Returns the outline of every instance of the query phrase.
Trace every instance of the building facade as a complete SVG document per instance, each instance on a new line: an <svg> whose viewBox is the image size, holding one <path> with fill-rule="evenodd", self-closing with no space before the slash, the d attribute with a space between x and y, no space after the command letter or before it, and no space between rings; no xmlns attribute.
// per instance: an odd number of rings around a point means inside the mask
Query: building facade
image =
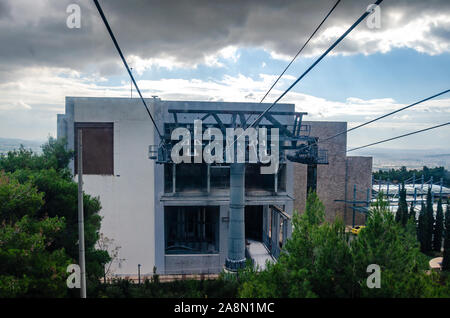
<svg viewBox="0 0 450 318"><path fill-rule="evenodd" d="M84 191L88 194L100 197L102 222L101 232L120 246L119 257L121 261L113 264L115 274L134 275L140 263L143 275L154 272L162 274L198 273L218 273L223 269L227 251L227 240L229 221L229 206L230 168L226 165L157 163L149 158L149 145L158 145L159 138L140 100L127 98L101 98L67 97L65 114L58 115L58 138L67 138L68 149L76 149L78 131L82 131L83 143L83 165ZM306 193L307 166L287 161L280 164L277 174L261 175L258 164L247 164L245 174L245 237L247 241L261 242L272 256L277 257L291 230L290 219L294 210L303 211ZM352 187L349 183L353 176L363 176L364 181L355 181L370 183L371 167L371 158L345 157L346 135L342 134L338 142L327 143L330 164L317 166L317 192L325 204L328 219L344 214L346 204L335 200L345 200L345 192L340 188ZM157 98L146 99L159 130L164 133L177 121L193 122L201 117L197 114L186 113L176 119L170 110L200 109L240 111L244 110L263 111L267 104L181 101L163 101ZM311 133L321 137L327 136L346 127L346 123L307 122L311 127ZM278 104L276 111L294 112L296 106L292 104ZM288 116L280 116L276 118L282 124L291 125L295 119ZM69 166L76 175L76 162L72 162Z"/></svg>

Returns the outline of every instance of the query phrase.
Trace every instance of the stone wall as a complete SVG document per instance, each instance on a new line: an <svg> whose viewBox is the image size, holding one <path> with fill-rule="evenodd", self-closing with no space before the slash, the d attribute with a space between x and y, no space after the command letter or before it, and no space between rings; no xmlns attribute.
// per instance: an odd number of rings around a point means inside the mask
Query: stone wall
<svg viewBox="0 0 450 318"><path fill-rule="evenodd" d="M345 218L345 223L350 224L351 220L351 209L347 208L347 210L344 202L337 202L334 200L345 200L347 187L347 194L353 194L353 184L357 183L357 189L365 192L370 185L371 181L372 157L346 157L347 139L347 135L343 134L326 142L320 142L320 140L346 130L347 126L347 122L327 122L323 121L311 122L306 121L302 123L312 126L310 135L319 137L319 148L328 150L328 165L318 165L317 172L317 193L325 206L326 220L331 221L338 217ZM302 214L305 208L306 196L306 192L307 166L299 163L294 163L294 210ZM348 192L350 187L348 183L351 182L351 192Z"/></svg>
<svg viewBox="0 0 450 318"><path fill-rule="evenodd" d="M347 200L351 201L354 200L354 188L356 184L356 201L367 201L367 190L371 190L372 164L372 157L350 156L347 159ZM349 207L353 204L347 204L346 211L346 224L352 224L353 210ZM355 214L355 224L360 225L365 223L365 215L357 212ZM363 204L359 204L361 207Z"/></svg>

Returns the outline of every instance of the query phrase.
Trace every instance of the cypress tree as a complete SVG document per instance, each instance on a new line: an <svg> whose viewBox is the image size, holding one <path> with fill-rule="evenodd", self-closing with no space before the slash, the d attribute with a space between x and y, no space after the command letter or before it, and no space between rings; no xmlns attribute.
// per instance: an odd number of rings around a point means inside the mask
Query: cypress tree
<svg viewBox="0 0 450 318"><path fill-rule="evenodd" d="M415 223L416 221L416 214L415 209L414 202L411 202L411 205L409 213L409 217L411 220L412 218Z"/></svg>
<svg viewBox="0 0 450 318"><path fill-rule="evenodd" d="M450 215L449 202L447 202L447 206L445 216L445 220L444 225L445 223L445 230L444 228L445 233L444 238L444 249L442 266L442 270L446 271L450 271Z"/></svg>
<svg viewBox="0 0 450 318"><path fill-rule="evenodd" d="M437 210L435 223L433 235L433 250L439 252L441 251L442 242L443 224L443 219L444 215L443 214L442 201L443 200L439 199L437 207Z"/></svg>
<svg viewBox="0 0 450 318"><path fill-rule="evenodd" d="M426 202L426 214L427 224L426 239L425 243L426 249L428 252L432 250L432 243L434 224L434 215L432 202L432 198L431 187L429 187L428 190Z"/></svg>
<svg viewBox="0 0 450 318"><path fill-rule="evenodd" d="M403 226L406 226L406 224L408 220L408 208L406 198L406 191L405 186L403 181L399 196L399 203L398 210L401 210L401 222Z"/></svg>
<svg viewBox="0 0 450 318"><path fill-rule="evenodd" d="M423 253L427 252L426 240L427 236L428 225L426 211L424 203L422 201L421 206L421 208L418 219L418 225L417 232L418 240L420 243L420 248Z"/></svg>

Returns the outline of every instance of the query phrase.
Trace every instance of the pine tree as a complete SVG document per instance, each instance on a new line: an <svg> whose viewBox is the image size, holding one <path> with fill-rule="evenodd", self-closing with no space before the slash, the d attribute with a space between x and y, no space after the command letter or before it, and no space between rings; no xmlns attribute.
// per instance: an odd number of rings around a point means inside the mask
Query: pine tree
<svg viewBox="0 0 450 318"><path fill-rule="evenodd" d="M445 223L444 248L443 259L442 266L442 270L446 271L450 271L450 215L449 202L447 202L447 206L445 216L445 220L444 225Z"/></svg>
<svg viewBox="0 0 450 318"><path fill-rule="evenodd" d="M444 215L443 214L442 201L443 200L439 199L437 207L437 210L435 223L433 235L433 250L437 252L441 251L442 242L443 224L443 219Z"/></svg>
<svg viewBox="0 0 450 318"><path fill-rule="evenodd" d="M426 239L425 244L427 253L428 251L429 253L432 249L434 222L434 215L432 202L432 198L431 187L429 187L428 190L426 202L426 212L427 224Z"/></svg>
<svg viewBox="0 0 450 318"><path fill-rule="evenodd" d="M428 225L427 219L426 210L424 203L422 201L421 206L421 208L418 219L418 225L417 232L418 240L420 243L420 249L423 253L427 252L426 238L427 238Z"/></svg>

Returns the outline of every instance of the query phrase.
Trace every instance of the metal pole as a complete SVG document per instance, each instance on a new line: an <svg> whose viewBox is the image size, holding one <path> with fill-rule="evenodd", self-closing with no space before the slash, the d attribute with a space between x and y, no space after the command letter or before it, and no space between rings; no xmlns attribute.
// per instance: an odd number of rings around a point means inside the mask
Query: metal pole
<svg viewBox="0 0 450 318"><path fill-rule="evenodd" d="M80 298L86 298L86 283L85 260L85 255L84 232L83 199L83 180L82 149L82 131L80 128L78 131L78 168L78 219L79 243L79 263L81 274L81 281Z"/></svg>
<svg viewBox="0 0 450 318"><path fill-rule="evenodd" d="M367 207L371 206L370 205L371 191L371 189L367 189Z"/></svg>
<svg viewBox="0 0 450 318"><path fill-rule="evenodd" d="M370 191L371 199L373 197L373 193L374 179L373 174L371 180L371 186Z"/></svg>
<svg viewBox="0 0 450 318"><path fill-rule="evenodd" d="M417 188L414 188L414 199L413 203L414 201L414 207L416 205L417 193Z"/></svg>
<svg viewBox="0 0 450 318"><path fill-rule="evenodd" d="M245 267L245 225L244 220L245 216L244 212L245 204L245 163L230 163L230 201L229 218L228 241L228 251L225 266L228 271L235 272L239 269Z"/></svg>
<svg viewBox="0 0 450 318"><path fill-rule="evenodd" d="M373 188L372 186L370 189L367 189L367 209L368 207L367 211L364 216L364 224L366 224L367 220L367 214L368 214L371 201Z"/></svg>
<svg viewBox="0 0 450 318"><path fill-rule="evenodd" d="M354 184L353 199L353 208L352 223L352 227L356 226L355 225L355 209L356 203L355 205L356 199L356 184Z"/></svg>
<svg viewBox="0 0 450 318"><path fill-rule="evenodd" d="M140 270L141 264L138 264L138 282L139 286L141 282L140 274Z"/></svg>
<svg viewBox="0 0 450 318"><path fill-rule="evenodd" d="M440 192L439 196L442 201L442 192L443 182L443 178L440 178Z"/></svg>
<svg viewBox="0 0 450 318"><path fill-rule="evenodd" d="M172 165L172 193L175 193L176 191L176 165L174 162Z"/></svg>
<svg viewBox="0 0 450 318"><path fill-rule="evenodd" d="M421 200L423 203L423 190L424 180L424 176L422 173L421 180Z"/></svg>
<svg viewBox="0 0 450 318"><path fill-rule="evenodd" d="M433 185L433 176L431 176L430 181L429 189L432 191L430 191L431 193L431 197L432 205L433 207L434 201Z"/></svg>
<svg viewBox="0 0 450 318"><path fill-rule="evenodd" d="M344 195L344 201L345 199L344 206L344 222L347 226L347 209L348 201L347 203L348 195L348 162L346 159L345 164L345 178Z"/></svg>
<svg viewBox="0 0 450 318"><path fill-rule="evenodd" d="M389 193L390 179L388 179L387 182L387 191L386 196L387 194L387 200L389 204L390 202L389 197Z"/></svg>
<svg viewBox="0 0 450 318"><path fill-rule="evenodd" d="M277 193L278 191L278 170L274 175L274 192Z"/></svg>

